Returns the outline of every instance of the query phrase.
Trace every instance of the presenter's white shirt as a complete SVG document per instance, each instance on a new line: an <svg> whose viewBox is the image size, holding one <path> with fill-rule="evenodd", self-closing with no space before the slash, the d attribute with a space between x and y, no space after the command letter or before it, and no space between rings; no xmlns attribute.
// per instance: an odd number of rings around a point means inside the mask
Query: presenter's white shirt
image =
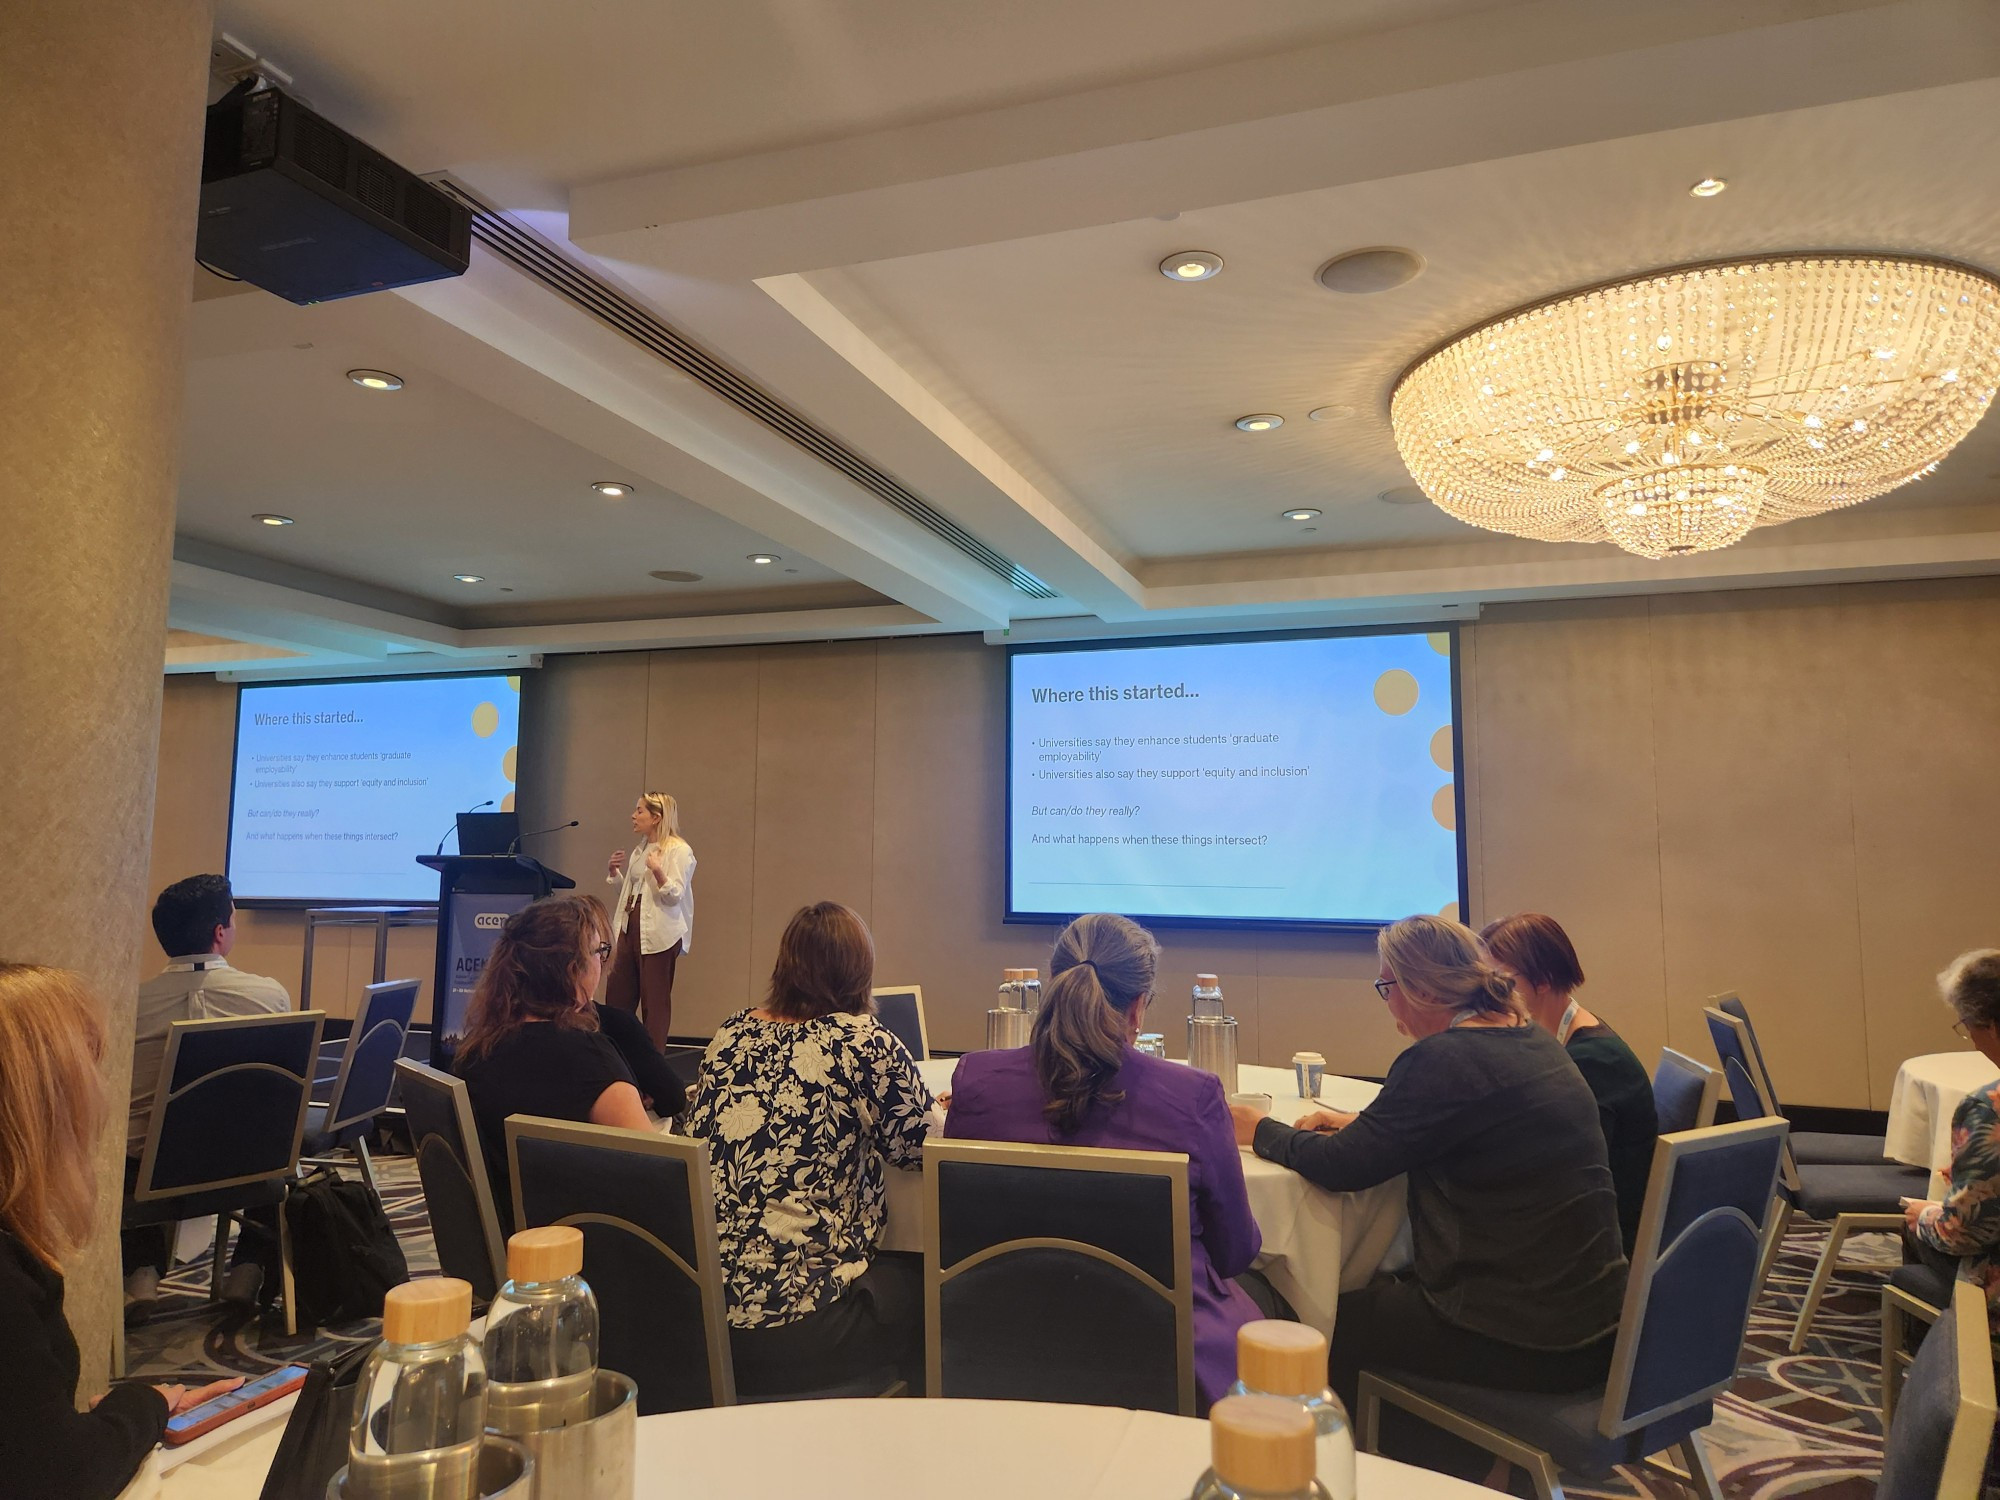
<svg viewBox="0 0 2000 1500"><path fill-rule="evenodd" d="M142 1152L170 1027L173 1022L284 1013L292 1009L290 995L277 980L237 970L217 954L174 957L160 974L142 983L138 993L127 1154L136 1157Z"/></svg>
<svg viewBox="0 0 2000 1500"><path fill-rule="evenodd" d="M619 885L613 916L613 947L625 930L628 909L636 892L641 895L640 952L661 954L677 946L690 952L693 911L692 882L696 861L689 844L675 837L662 846L664 883L653 881L645 859L647 846L643 843L628 853L623 876L607 876L607 883Z"/></svg>

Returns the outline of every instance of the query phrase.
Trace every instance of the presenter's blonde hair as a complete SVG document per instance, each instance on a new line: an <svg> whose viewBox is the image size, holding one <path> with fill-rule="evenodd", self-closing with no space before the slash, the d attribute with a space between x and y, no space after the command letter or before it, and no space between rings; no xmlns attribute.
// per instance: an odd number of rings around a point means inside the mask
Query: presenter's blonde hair
<svg viewBox="0 0 2000 1500"><path fill-rule="evenodd" d="M1415 915L1391 924L1378 934L1378 955L1399 983L1405 1003L1419 1011L1524 1015L1513 977L1496 963L1476 933L1459 923L1433 915Z"/></svg>
<svg viewBox="0 0 2000 1500"><path fill-rule="evenodd" d="M52 1268L91 1235L98 1189L92 1160L107 1108L100 1066L106 1048L103 1012L79 975L59 968L0 962L0 1224Z"/></svg>
<svg viewBox="0 0 2000 1500"><path fill-rule="evenodd" d="M668 839L681 837L676 799L672 795L662 792L649 791L642 793L640 801L661 820L650 842L666 843Z"/></svg>

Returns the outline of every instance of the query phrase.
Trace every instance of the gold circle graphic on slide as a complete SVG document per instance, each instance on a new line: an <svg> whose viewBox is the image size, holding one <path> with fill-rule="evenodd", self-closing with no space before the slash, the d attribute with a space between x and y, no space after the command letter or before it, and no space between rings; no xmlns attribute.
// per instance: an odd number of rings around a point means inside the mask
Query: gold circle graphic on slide
<svg viewBox="0 0 2000 1500"><path fill-rule="evenodd" d="M499 804L499 810L504 813L510 813L515 811L515 794L509 791L501 800Z"/></svg>
<svg viewBox="0 0 2000 1500"><path fill-rule="evenodd" d="M1460 920L1459 906L1456 900L1448 903L1439 910L1438 915L1446 920L1455 922Z"/></svg>
<svg viewBox="0 0 2000 1500"><path fill-rule="evenodd" d="M1456 830L1455 783L1448 783L1436 791L1432 799L1431 810L1436 821L1445 829Z"/></svg>
<svg viewBox="0 0 2000 1500"><path fill-rule="evenodd" d="M519 693L521 689L521 678L517 675L508 675L505 680L508 687L514 692Z"/></svg>
<svg viewBox="0 0 2000 1500"><path fill-rule="evenodd" d="M1454 758L1452 734L1452 726L1448 724L1435 731L1429 746L1431 758L1438 767L1449 772L1454 770ZM513 779L510 772L509 779Z"/></svg>
<svg viewBox="0 0 2000 1500"><path fill-rule="evenodd" d="M502 758L502 773L505 779L511 783L516 781L517 746L510 746L505 752Z"/></svg>
<svg viewBox="0 0 2000 1500"><path fill-rule="evenodd" d="M1440 655L1449 655L1450 647L1450 639L1449 632L1428 632L1426 639L1431 648Z"/></svg>
<svg viewBox="0 0 2000 1500"><path fill-rule="evenodd" d="M489 700L476 706L471 717L472 728L477 737L486 738L492 736L497 730L499 723L499 712L497 706Z"/></svg>
<svg viewBox="0 0 2000 1500"><path fill-rule="evenodd" d="M1414 676L1404 669L1391 669L1381 674L1374 685L1373 696L1378 708L1388 714L1398 716L1406 714L1416 705L1419 695L1419 686Z"/></svg>

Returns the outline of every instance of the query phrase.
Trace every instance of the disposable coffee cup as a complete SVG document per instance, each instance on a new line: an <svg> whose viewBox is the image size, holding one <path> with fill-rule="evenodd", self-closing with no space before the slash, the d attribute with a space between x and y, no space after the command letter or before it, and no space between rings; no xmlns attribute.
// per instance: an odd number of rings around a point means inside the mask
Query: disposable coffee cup
<svg viewBox="0 0 2000 1500"><path fill-rule="evenodd" d="M1325 1060L1322 1054L1315 1052L1301 1051L1294 1054L1292 1061L1299 1098L1316 1100L1319 1096L1325 1069Z"/></svg>
<svg viewBox="0 0 2000 1500"><path fill-rule="evenodd" d="M1249 1108L1266 1117L1271 1114L1273 1106L1273 1096L1265 1093L1237 1093L1229 1096L1228 1102L1233 1105Z"/></svg>

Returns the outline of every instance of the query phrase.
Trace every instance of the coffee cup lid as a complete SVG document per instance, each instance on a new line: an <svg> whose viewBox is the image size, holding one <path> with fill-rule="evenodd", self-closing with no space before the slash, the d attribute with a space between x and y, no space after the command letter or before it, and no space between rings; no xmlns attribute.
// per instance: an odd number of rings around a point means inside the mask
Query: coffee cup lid
<svg viewBox="0 0 2000 1500"><path fill-rule="evenodd" d="M1323 1065L1325 1061L1324 1057L1320 1052L1304 1051L1294 1053L1293 1063L1318 1063Z"/></svg>

